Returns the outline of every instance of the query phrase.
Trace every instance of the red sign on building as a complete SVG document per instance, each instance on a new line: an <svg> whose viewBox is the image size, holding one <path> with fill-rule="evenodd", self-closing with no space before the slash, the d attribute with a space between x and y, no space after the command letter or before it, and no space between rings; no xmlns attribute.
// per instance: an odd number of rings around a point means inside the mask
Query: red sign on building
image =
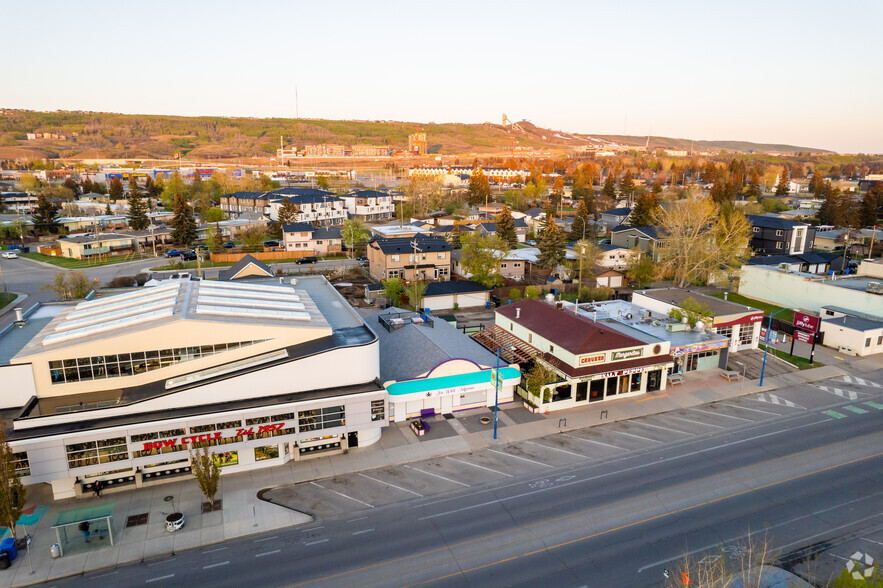
<svg viewBox="0 0 883 588"><path fill-rule="evenodd" d="M813 333L817 332L819 327L819 317L812 316L801 312L795 312L794 319L794 327L800 329Z"/></svg>
<svg viewBox="0 0 883 588"><path fill-rule="evenodd" d="M799 341L809 344L813 342L814 333L808 333L804 331L798 330L794 330L794 337Z"/></svg>

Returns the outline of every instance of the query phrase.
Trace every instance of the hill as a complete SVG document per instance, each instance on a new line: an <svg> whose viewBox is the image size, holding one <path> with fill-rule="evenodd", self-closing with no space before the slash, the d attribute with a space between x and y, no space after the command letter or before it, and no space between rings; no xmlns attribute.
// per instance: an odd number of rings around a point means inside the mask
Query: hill
<svg viewBox="0 0 883 588"><path fill-rule="evenodd" d="M537 152L559 154L578 146L603 146L613 142L625 145L644 146L647 137L581 135L541 128L527 121L509 124L415 123L410 122L267 118L190 117L69 111L41 112L5 109L0 112L0 158L124 158L171 159L176 152L191 158L209 159L262 158L275 156L281 137L286 145L325 144L376 144L404 151L408 146L408 135L415 132L426 132L429 154L461 155L524 154ZM721 149L745 151L808 152L825 152L817 149L784 145L768 145L731 141L695 141L694 150ZM691 140L652 137L651 148L690 149ZM51 137L27 140L27 133L49 133Z"/></svg>

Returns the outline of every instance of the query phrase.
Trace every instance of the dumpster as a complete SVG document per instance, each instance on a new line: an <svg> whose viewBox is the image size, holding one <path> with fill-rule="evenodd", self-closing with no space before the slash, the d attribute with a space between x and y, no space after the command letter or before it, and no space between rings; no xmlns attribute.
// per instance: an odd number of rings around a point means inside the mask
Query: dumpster
<svg viewBox="0 0 883 588"><path fill-rule="evenodd" d="M9 560L11 562L15 560L17 556L17 551L16 542L14 538L10 537L3 540L0 544L0 553L4 553L8 554Z"/></svg>

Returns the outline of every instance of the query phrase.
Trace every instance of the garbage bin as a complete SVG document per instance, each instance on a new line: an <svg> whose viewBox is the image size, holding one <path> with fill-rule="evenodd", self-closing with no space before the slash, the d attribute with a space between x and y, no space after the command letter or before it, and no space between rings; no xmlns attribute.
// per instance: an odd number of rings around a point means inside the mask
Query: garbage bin
<svg viewBox="0 0 883 588"><path fill-rule="evenodd" d="M8 554L9 560L11 562L15 560L17 556L17 551L16 542L14 538L10 537L3 540L0 544L0 553L4 553Z"/></svg>
<svg viewBox="0 0 883 588"><path fill-rule="evenodd" d="M57 558L61 556L61 552L59 544L56 543L51 546L50 551L51 555L53 558Z"/></svg>
<svg viewBox="0 0 883 588"><path fill-rule="evenodd" d="M10 562L9 555L6 553L0 553L0 569L8 569L10 566Z"/></svg>

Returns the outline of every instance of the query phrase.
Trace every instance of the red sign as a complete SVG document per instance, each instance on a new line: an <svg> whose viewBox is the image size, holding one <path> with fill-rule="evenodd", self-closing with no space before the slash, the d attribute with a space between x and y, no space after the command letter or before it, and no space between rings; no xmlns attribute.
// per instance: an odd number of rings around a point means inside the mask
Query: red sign
<svg viewBox="0 0 883 588"><path fill-rule="evenodd" d="M172 438L144 443L144 451L148 451L165 447L173 447L178 444L190 444L222 439L222 432L215 432L203 434L187 436L180 438ZM236 437L275 431L284 428L285 423L281 422L275 424L259 426L256 432L253 427L245 429L237 429L236 433L231 436Z"/></svg>
<svg viewBox="0 0 883 588"><path fill-rule="evenodd" d="M760 312L729 321L723 321L715 317L712 327L723 327L754 323L763 321L764 316L762 312Z"/></svg>
<svg viewBox="0 0 883 588"><path fill-rule="evenodd" d="M814 333L818 331L819 323L819 318L800 312L795 312L794 317L794 326L797 328L802 329L811 333Z"/></svg>
<svg viewBox="0 0 883 588"><path fill-rule="evenodd" d="M808 333L804 331L796 330L794 332L794 337L799 341L809 344L813 342L814 333Z"/></svg>

